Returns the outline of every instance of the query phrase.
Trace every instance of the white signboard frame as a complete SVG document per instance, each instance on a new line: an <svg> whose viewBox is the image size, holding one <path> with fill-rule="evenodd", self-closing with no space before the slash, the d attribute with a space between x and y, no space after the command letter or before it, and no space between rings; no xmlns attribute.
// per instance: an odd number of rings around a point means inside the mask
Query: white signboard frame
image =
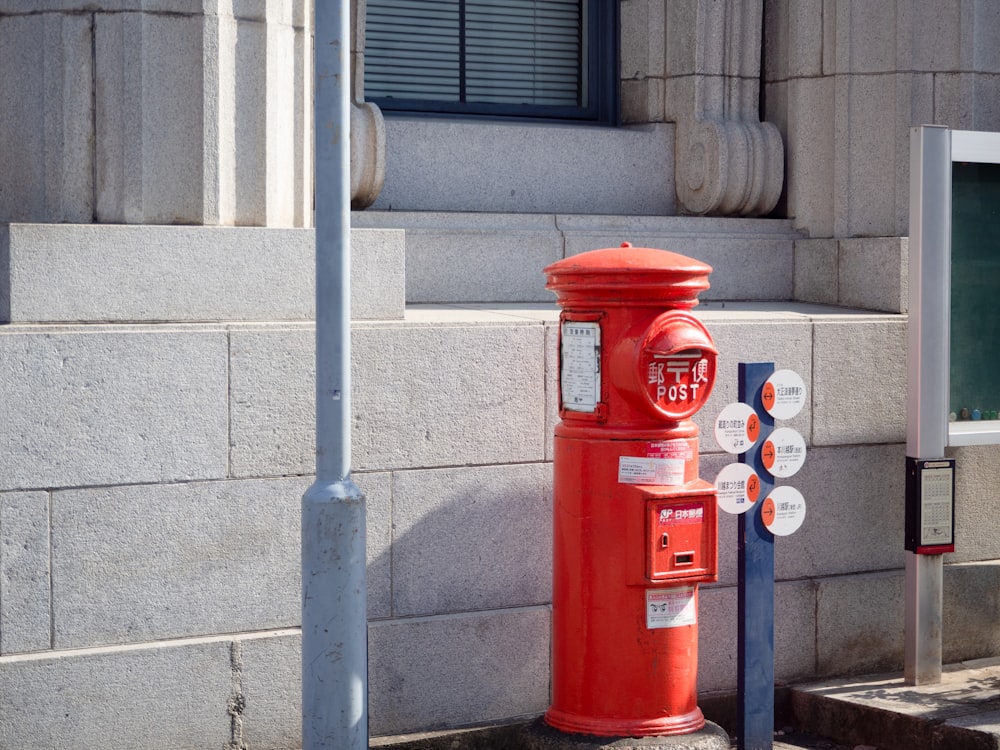
<svg viewBox="0 0 1000 750"><path fill-rule="evenodd" d="M911 175L909 265L909 325L907 455L916 458L934 458L943 456L945 447L1000 444L1000 420L949 421L950 403L952 191L952 165L956 162L1000 164L1000 133L953 130L936 126L919 126L911 129Z"/></svg>

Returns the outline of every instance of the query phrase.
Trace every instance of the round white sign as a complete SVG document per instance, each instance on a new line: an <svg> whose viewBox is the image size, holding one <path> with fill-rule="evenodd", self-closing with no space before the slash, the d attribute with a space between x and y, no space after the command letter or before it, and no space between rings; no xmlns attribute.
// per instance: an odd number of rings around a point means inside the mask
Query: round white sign
<svg viewBox="0 0 1000 750"><path fill-rule="evenodd" d="M734 454L744 453L755 444L759 436L760 428L760 420L753 408L746 404L738 402L725 406L715 421L714 433L717 444L726 452Z"/></svg>
<svg viewBox="0 0 1000 750"><path fill-rule="evenodd" d="M776 419L790 419L799 413L805 404L806 392L805 385L802 379L796 372L786 369L775 371L766 381L761 392L761 399L764 407L770 415Z"/></svg>
<svg viewBox="0 0 1000 750"><path fill-rule="evenodd" d="M806 448L804 440L798 432L790 428L777 428L765 440L760 450L761 463L773 476L784 478L790 477L797 473L804 463L806 455Z"/></svg>
<svg viewBox="0 0 1000 750"><path fill-rule="evenodd" d="M801 525L804 519L806 511L805 500L799 491L793 487L787 486L780 486L775 488L761 504L761 519L770 532L777 536L787 536L796 531Z"/></svg>
<svg viewBox="0 0 1000 750"><path fill-rule="evenodd" d="M719 508L730 514L741 514L751 508L757 501L761 487L759 478L749 465L740 463L733 463L724 467L719 473L715 481Z"/></svg>

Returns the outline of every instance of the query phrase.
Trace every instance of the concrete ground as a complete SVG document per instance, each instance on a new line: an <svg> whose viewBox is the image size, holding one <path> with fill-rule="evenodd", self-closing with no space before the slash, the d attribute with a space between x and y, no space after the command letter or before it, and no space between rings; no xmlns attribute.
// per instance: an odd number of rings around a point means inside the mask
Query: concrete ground
<svg viewBox="0 0 1000 750"><path fill-rule="evenodd" d="M1000 745L1000 659L992 658L945 666L940 684L916 686L906 686L900 674L848 678L795 687L790 695L792 720L798 728L832 739L851 749L860 745L879 750L996 750Z"/></svg>
<svg viewBox="0 0 1000 750"><path fill-rule="evenodd" d="M791 687L784 719L790 725L775 732L773 750L997 750L1000 746L1000 657L945 666L939 685L906 686L900 674L845 678ZM436 733L417 736L373 739L370 747L400 750L515 750L519 723L505 726Z"/></svg>

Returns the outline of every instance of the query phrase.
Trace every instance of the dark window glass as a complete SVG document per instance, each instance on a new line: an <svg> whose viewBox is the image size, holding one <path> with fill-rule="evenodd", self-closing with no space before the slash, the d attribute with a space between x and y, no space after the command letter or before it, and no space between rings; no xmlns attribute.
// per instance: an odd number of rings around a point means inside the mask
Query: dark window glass
<svg viewBox="0 0 1000 750"><path fill-rule="evenodd" d="M613 121L617 108L617 2L601 0L368 0L366 22L365 77L366 97L389 110L553 117Z"/></svg>

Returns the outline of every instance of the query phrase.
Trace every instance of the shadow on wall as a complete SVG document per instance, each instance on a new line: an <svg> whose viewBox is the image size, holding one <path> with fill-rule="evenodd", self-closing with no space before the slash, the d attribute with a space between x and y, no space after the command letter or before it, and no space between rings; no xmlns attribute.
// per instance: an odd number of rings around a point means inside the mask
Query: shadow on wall
<svg viewBox="0 0 1000 750"><path fill-rule="evenodd" d="M355 479L369 496L369 536L378 553L369 555L369 717L372 736L472 725L538 715L547 708L549 697L549 618L551 595L551 464L536 463L393 472L386 488L361 475Z"/></svg>

